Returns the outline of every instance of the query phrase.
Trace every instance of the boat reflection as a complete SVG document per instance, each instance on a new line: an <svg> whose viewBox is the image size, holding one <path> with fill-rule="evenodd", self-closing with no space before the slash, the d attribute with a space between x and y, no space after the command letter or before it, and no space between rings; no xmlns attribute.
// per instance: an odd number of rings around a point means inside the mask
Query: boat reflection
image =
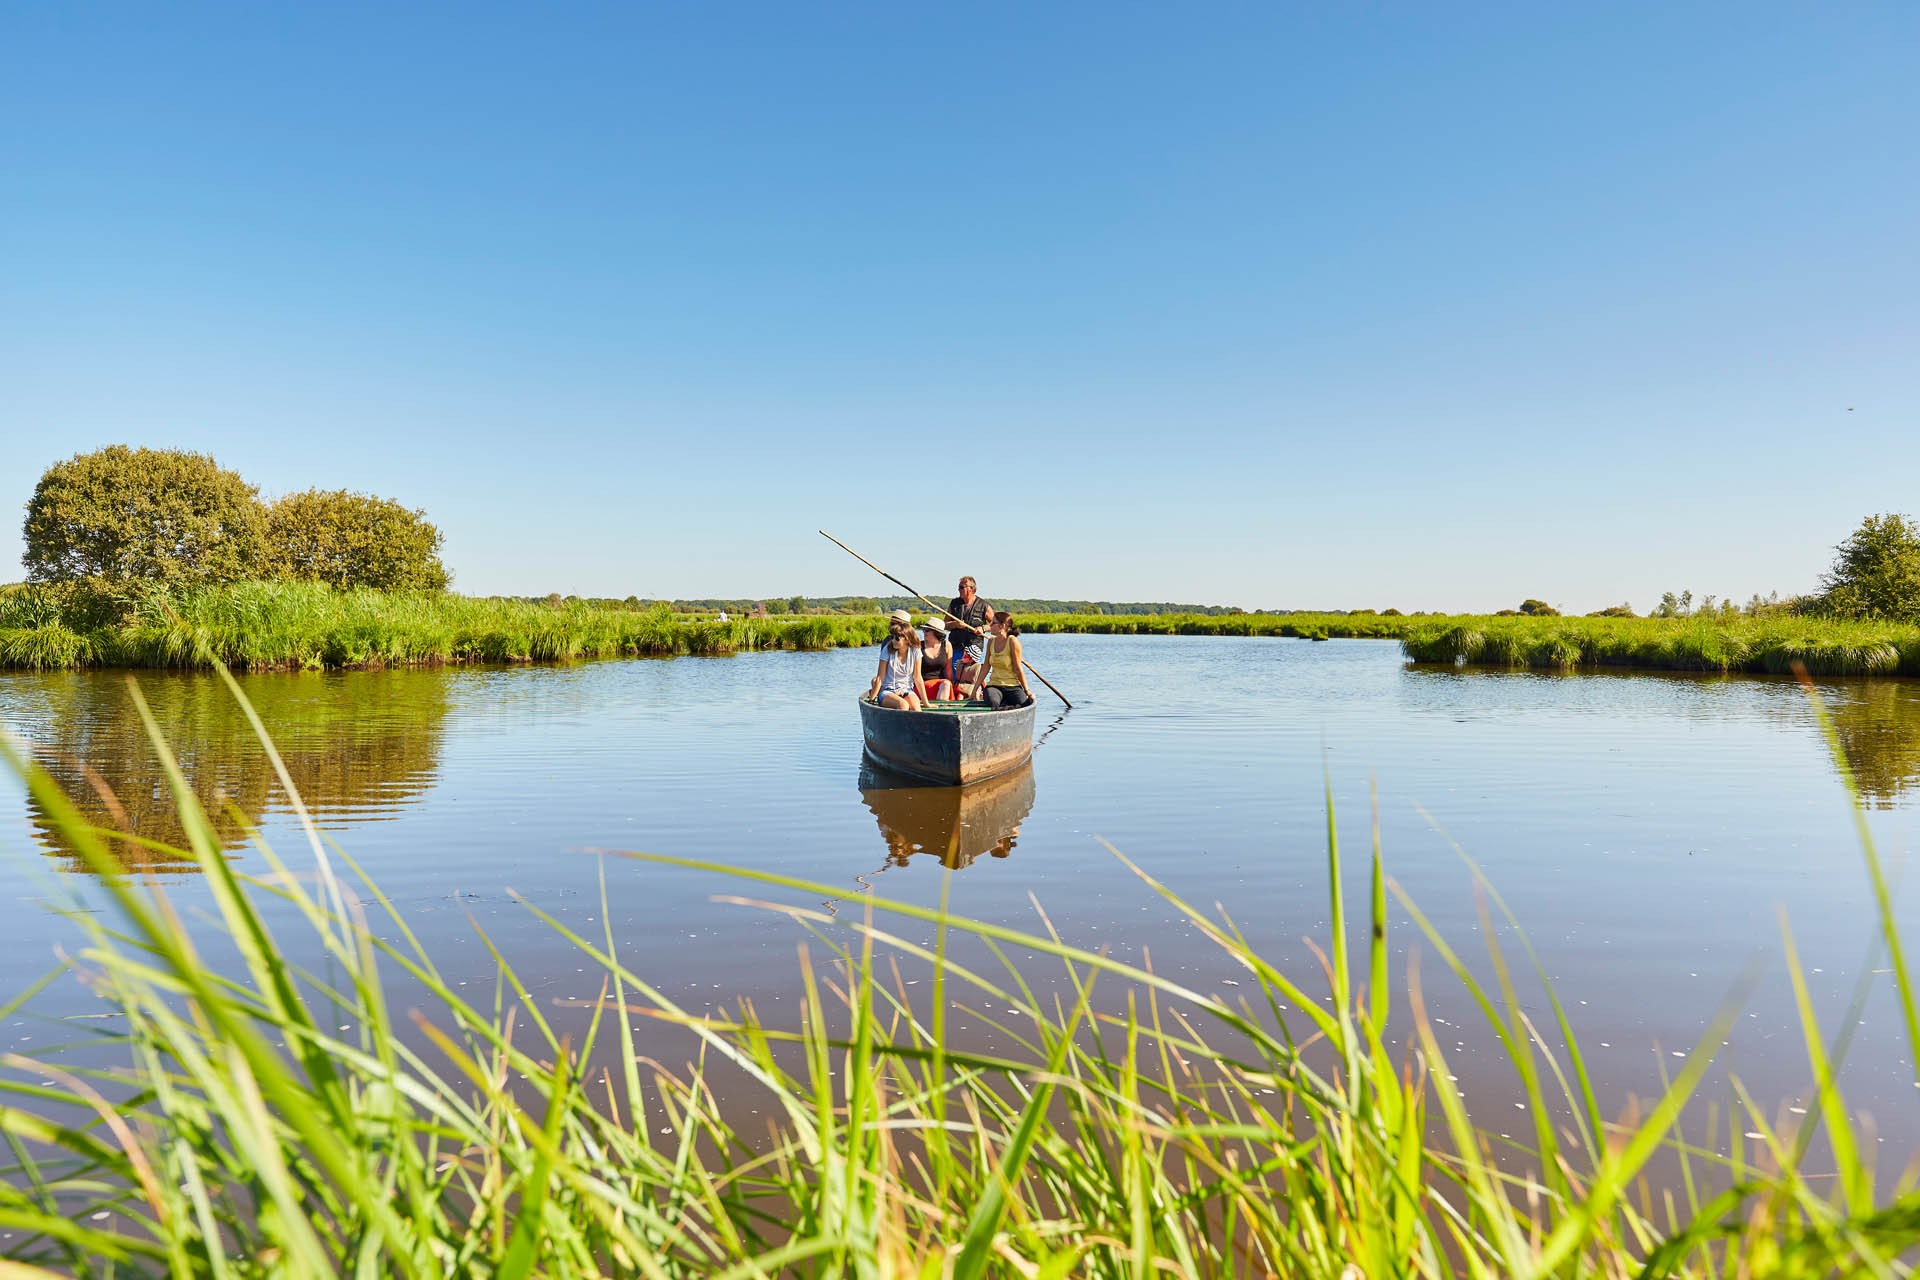
<svg viewBox="0 0 1920 1280"><path fill-rule="evenodd" d="M964 868L982 856L1009 857L1035 800L1034 770L1030 762L1000 776L965 786L935 786L884 771L869 763L862 766L859 784L863 801L876 817L888 850L888 866L906 866L916 854L930 856L952 870Z"/></svg>

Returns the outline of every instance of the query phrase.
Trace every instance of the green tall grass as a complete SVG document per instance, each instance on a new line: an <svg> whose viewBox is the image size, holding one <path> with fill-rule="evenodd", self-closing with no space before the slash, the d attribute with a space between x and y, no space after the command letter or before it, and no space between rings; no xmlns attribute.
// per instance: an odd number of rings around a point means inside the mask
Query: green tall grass
<svg viewBox="0 0 1920 1280"><path fill-rule="evenodd" d="M1169 613L1134 615L1072 614L1021 614L1016 623L1025 634L1069 633L1119 635L1171 635L1305 638L1310 639L1345 638L1398 639L1416 619L1392 615L1364 614L1188 614Z"/></svg>
<svg viewBox="0 0 1920 1280"><path fill-rule="evenodd" d="M235 584L110 600L56 588L16 587L0 591L0 668L47 670L94 667L290 670L474 662L524 662L643 656L712 655L775 649L814 650L875 644L885 636L886 618L877 614L697 620L661 607L643 611L605 602L546 602L422 592L338 591L312 583L266 582ZM1785 616L1675 619L1491 617L1407 617L1372 614L1030 614L1018 619L1023 633L1394 639L1413 661L1559 670L1611 666L1726 672L1787 672L1797 663L1817 675L1920 674L1920 627Z"/></svg>
<svg viewBox="0 0 1920 1280"><path fill-rule="evenodd" d="M1405 653L1416 662L1469 664L1555 670L1605 666L1718 672L1787 673L1798 667L1818 676L1920 674L1920 626L1782 616L1769 617L1644 619L1533 617L1414 619L1401 640Z"/></svg>
<svg viewBox="0 0 1920 1280"><path fill-rule="evenodd" d="M882 617L693 620L662 608L640 611L576 601L560 604L425 592L340 591L312 583L262 581L134 597L106 616L72 617L56 593L31 587L0 594L0 666L37 670L92 666L147 668L209 668L217 664L253 671L375 667L458 662L525 662L632 656L715 655L760 649L814 649L877 643L886 631Z"/></svg>
<svg viewBox="0 0 1920 1280"><path fill-rule="evenodd" d="M504 955L492 998L469 1002L374 884L310 827L299 876L262 843L263 878L243 876L221 851L187 781L166 757L173 796L242 972L211 974L159 889L120 874L112 851L44 774L9 756L94 869L114 914L75 913L75 968L124 1020L118 1068L84 1068L55 1054L6 1059L0 1119L13 1161L0 1178L0 1274L240 1276L1055 1277L1077 1276L1536 1277L1905 1275L1920 1235L1920 1197L1910 1173L1884 1178L1845 1104L1831 1048L1794 967L1812 1081L1806 1119L1784 1126L1755 1098L1722 1144L1681 1125L1733 1009L1704 1034L1663 1094L1633 1118L1611 1122L1588 1080L1568 1012L1548 996L1566 1051L1554 1055L1516 990L1510 957L1482 919L1495 982L1488 988L1387 877L1376 836L1364 919L1351 930L1328 794L1329 923L1319 974L1286 974L1262 958L1234 925L1138 873L1242 975L1235 1000L1073 944L1046 922L1024 931L875 897L864 920L785 902L759 905L812 934L798 1025L765 1022L749 1003L716 1017L684 1009L623 958L611 925L589 937L536 910L593 975L583 1032L563 1036ZM1510 1063L1535 1123L1518 1153L1468 1110L1414 983L1407 1025L1394 1025L1388 897L1397 897L1441 962L1429 976L1462 983L1484 1016L1473 1036ZM684 1029L701 1046L697 1062L677 1072L641 1061L632 1031L641 1014ZM796 901L838 895L837 887L673 858L632 854ZM1879 861L1863 824L1860 833L1914 1051L1920 1022ZM261 908L269 898L292 906L301 947L323 951L329 979L295 969ZM992 1054L958 1050L945 1029L952 1007L997 1027L1010 1049ZM717 1089L750 1092L772 1124L752 1133L726 1121ZM1656 1195L1646 1167L1663 1152L1683 1160L1684 1186ZM407 985L413 1039L388 1000L395 983ZM996 964L964 965L951 954L960 937ZM1807 1160L1817 1137L1831 1150L1825 1167Z"/></svg>

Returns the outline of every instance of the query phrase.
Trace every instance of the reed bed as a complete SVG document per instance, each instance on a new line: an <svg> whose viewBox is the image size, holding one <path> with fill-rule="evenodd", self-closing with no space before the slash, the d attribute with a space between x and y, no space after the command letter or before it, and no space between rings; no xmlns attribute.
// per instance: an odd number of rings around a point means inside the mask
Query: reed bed
<svg viewBox="0 0 1920 1280"><path fill-rule="evenodd" d="M809 904L838 887L657 856L648 860L708 874L810 933L816 959L796 966L799 1025L683 1009L625 961L610 926L591 938L542 915L592 975L584 1035L562 1036L503 955L493 995L473 1003L446 981L379 889L311 830L299 877L261 843L262 878L244 876L226 856L149 718L189 840L245 971L213 976L157 887L121 874L108 847L46 775L9 756L97 874L112 913L74 912L75 969L119 1016L122 1066L85 1068L53 1052L3 1063L0 1118L13 1163L0 1172L0 1275L23 1276L820 1277L1325 1277L1695 1277L1907 1275L1920 1228L1914 1172L1879 1172L1838 1083L1844 1033L1829 1047L1787 940L1811 1077L1803 1119L1745 1095L1729 1136L1682 1128L1732 1009L1704 1034L1658 1099L1612 1123L1589 1087L1568 1011L1547 995L1565 1050L1551 1052L1509 974L1533 953L1504 954L1490 887L1481 931L1497 981L1488 988L1387 877L1376 837L1369 897L1351 950L1339 846L1328 823L1329 926L1320 974L1285 974L1261 958L1226 916L1201 910L1142 875L1242 976L1232 1001L1072 944L1045 922L1027 932L876 897L863 917L830 919ZM1387 947L1388 897L1397 897L1439 961L1430 977L1464 984L1483 1014L1477 1029L1435 1035L1416 984L1398 1007ZM1482 1125L1450 1080L1446 1045L1466 1032L1509 1062L1535 1121L1518 1150ZM1880 864L1862 825L1881 931L1916 1052L1920 1023ZM698 1061L673 1071L639 1059L632 1028L641 1015L682 1028L700 1044ZM302 949L323 951L328 982L294 968L261 907L291 903ZM1010 1049L990 1056L949 1047L950 1007L997 1025ZM755 1093L772 1124L749 1134L722 1119L721 1085ZM1645 1171L1660 1154L1683 1161L1683 1187L1657 1195ZM404 1038L387 994L405 982L418 1036ZM951 956L961 938L999 963L968 968Z"/></svg>
<svg viewBox="0 0 1920 1280"><path fill-rule="evenodd" d="M87 666L204 669L219 665L246 670L338 669L463 662L531 662L631 656L717 655L763 649L816 649L877 643L886 631L883 617L693 620L664 609L634 610L573 602L560 605L429 592L337 591L319 583L265 582L227 585L137 598L89 629L77 629L44 593L29 588L0 595L0 666L44 670Z"/></svg>
<svg viewBox="0 0 1920 1280"><path fill-rule="evenodd" d="M1317 639L1342 638L1396 639L1405 634L1409 624L1420 620L1395 615L1306 613L1286 614L1153 614L1149 615L1051 614L1020 614L1016 622L1023 634L1074 633L1078 634L1270 637Z"/></svg>
<svg viewBox="0 0 1920 1280"><path fill-rule="evenodd" d="M92 667L301 670L472 662L534 662L634 656L720 655L761 650L817 650L878 644L887 622L877 614L695 620L662 607L642 610L581 601L560 604L426 592L337 591L320 584L265 581L139 597L108 608L30 586L0 593L0 668L51 670ZM1398 640L1411 661L1555 670L1610 666L1692 671L1785 673L1798 664L1815 675L1920 675L1920 626L1831 620L1787 615L1660 619L1295 613L1291 614L1024 614L1018 620L1023 634L1163 635Z"/></svg>
<svg viewBox="0 0 1920 1280"><path fill-rule="evenodd" d="M1416 618L1401 639L1404 651L1413 661L1556 670L1597 667L1787 674L1798 667L1819 676L1920 675L1920 626L1775 615L1762 617L1647 619L1537 617Z"/></svg>

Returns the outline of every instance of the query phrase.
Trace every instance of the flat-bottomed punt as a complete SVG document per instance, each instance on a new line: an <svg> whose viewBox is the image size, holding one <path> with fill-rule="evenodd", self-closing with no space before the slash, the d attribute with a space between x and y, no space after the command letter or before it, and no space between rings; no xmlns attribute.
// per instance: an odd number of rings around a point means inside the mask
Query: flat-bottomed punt
<svg viewBox="0 0 1920 1280"><path fill-rule="evenodd" d="M983 703L935 703L932 709L916 712L885 708L862 699L859 703L866 754L874 762L890 770L944 785L965 784L1007 773L1027 760L1032 754L1035 704L1011 710L989 710Z"/></svg>

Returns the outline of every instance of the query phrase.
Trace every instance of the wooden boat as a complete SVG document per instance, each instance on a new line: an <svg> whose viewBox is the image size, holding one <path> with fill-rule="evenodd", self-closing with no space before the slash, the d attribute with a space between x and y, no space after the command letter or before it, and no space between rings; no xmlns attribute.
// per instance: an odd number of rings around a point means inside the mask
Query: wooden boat
<svg viewBox="0 0 1920 1280"><path fill-rule="evenodd" d="M869 761L863 764L858 781L863 801L876 818L892 865L907 865L914 855L930 855L949 868L961 869L982 856L1007 857L1013 848L1035 801L1034 769L1030 761L996 777L968 786L941 786L887 771Z"/></svg>
<svg viewBox="0 0 1920 1280"><path fill-rule="evenodd" d="M931 709L915 712L886 708L862 699L859 704L866 755L884 768L942 785L967 784L1006 773L1028 760L1032 750L1036 704L1012 710L990 710L982 703L935 703Z"/></svg>

